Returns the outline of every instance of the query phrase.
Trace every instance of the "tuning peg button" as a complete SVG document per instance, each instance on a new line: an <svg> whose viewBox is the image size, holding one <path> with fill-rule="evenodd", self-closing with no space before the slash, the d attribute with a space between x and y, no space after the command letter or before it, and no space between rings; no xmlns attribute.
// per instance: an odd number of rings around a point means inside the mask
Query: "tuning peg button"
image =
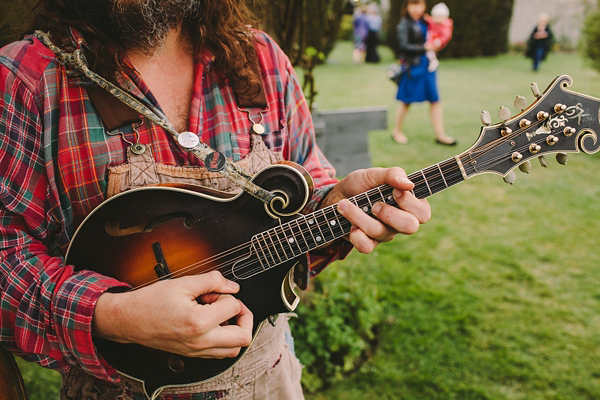
<svg viewBox="0 0 600 400"><path fill-rule="evenodd" d="M554 107L554 111L558 113L561 113L565 111L567 107L566 105L559 103L557 103Z"/></svg>
<svg viewBox="0 0 600 400"><path fill-rule="evenodd" d="M546 142L551 146L555 145L559 140L558 137L557 137L553 135L549 135L546 139Z"/></svg>
<svg viewBox="0 0 600 400"><path fill-rule="evenodd" d="M511 113L509 109L503 106L499 109L497 116L501 119L499 120L505 121L509 119L511 115Z"/></svg>
<svg viewBox="0 0 600 400"><path fill-rule="evenodd" d="M537 153L541 150L541 146L537 144L534 143L529 146L529 150L532 154L536 154Z"/></svg>
<svg viewBox="0 0 600 400"><path fill-rule="evenodd" d="M519 125L521 128L525 128L530 126L532 122L526 119L523 119L519 121Z"/></svg>
<svg viewBox="0 0 600 400"><path fill-rule="evenodd" d="M491 124L492 120L491 116L489 112L485 110L483 110L480 115L480 119L483 124L487 126L488 126Z"/></svg>
<svg viewBox="0 0 600 400"><path fill-rule="evenodd" d="M514 162L518 162L522 160L523 159L523 155L522 154L518 152L514 152L511 157L511 158Z"/></svg>
<svg viewBox="0 0 600 400"><path fill-rule="evenodd" d="M524 173L528 173L527 174L531 171L532 167L532 165L530 161L528 160L523 163L519 165L519 169Z"/></svg>
<svg viewBox="0 0 600 400"><path fill-rule="evenodd" d="M537 113L537 119L540 121L547 119L550 116L548 112L544 111L541 111Z"/></svg>
<svg viewBox="0 0 600 400"><path fill-rule="evenodd" d="M549 164L544 156L539 156L538 159L542 167L547 168Z"/></svg>
<svg viewBox="0 0 600 400"><path fill-rule="evenodd" d="M519 110L523 111L527 106L527 101L525 97L521 96L517 96L514 102L514 106Z"/></svg>
<svg viewBox="0 0 600 400"><path fill-rule="evenodd" d="M563 132L566 137L569 137L575 133L576 133L576 129L572 127L566 127Z"/></svg>
<svg viewBox="0 0 600 400"><path fill-rule="evenodd" d="M516 174L513 172L515 171L512 171L508 173L503 179L506 183L511 184L511 185L515 183L516 179Z"/></svg>
<svg viewBox="0 0 600 400"><path fill-rule="evenodd" d="M558 163L562 165L566 165L568 161L568 155L564 153L557 153L556 155L556 159Z"/></svg>

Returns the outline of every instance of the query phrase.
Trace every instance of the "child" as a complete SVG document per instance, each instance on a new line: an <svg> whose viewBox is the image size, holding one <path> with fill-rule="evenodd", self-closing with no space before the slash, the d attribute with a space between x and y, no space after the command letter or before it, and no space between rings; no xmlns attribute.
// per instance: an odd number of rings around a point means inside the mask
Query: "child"
<svg viewBox="0 0 600 400"><path fill-rule="evenodd" d="M434 6L431 11L431 16L426 17L428 25L427 43L433 45L439 50L445 47L452 37L453 25L453 20L449 16L449 9L445 3L441 2ZM435 51L432 50L425 53L429 61L428 71L432 72L436 70L439 64Z"/></svg>

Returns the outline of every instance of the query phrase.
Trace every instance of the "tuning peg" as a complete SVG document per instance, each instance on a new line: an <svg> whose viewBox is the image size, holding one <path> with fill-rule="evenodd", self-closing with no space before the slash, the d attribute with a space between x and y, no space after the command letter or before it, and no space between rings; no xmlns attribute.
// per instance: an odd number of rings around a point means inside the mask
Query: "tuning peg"
<svg viewBox="0 0 600 400"><path fill-rule="evenodd" d="M512 185L516 180L516 173L515 175L514 171L511 171L503 178L505 182Z"/></svg>
<svg viewBox="0 0 600 400"><path fill-rule="evenodd" d="M511 115L511 113L509 109L503 106L499 109L497 116L503 121L505 121L509 119Z"/></svg>
<svg viewBox="0 0 600 400"><path fill-rule="evenodd" d="M558 163L562 165L566 165L568 162L568 155L565 153L557 153L556 155L556 159Z"/></svg>
<svg viewBox="0 0 600 400"><path fill-rule="evenodd" d="M517 96L514 102L514 106L519 110L523 111L527 106L527 101L525 97L521 96Z"/></svg>
<svg viewBox="0 0 600 400"><path fill-rule="evenodd" d="M541 93L537 84L538 83L533 82L530 86L533 94L536 98L540 98L541 97Z"/></svg>
<svg viewBox="0 0 600 400"><path fill-rule="evenodd" d="M538 159L542 167L547 168L549 164L548 163L545 157L546 156L539 156Z"/></svg>
<svg viewBox="0 0 600 400"><path fill-rule="evenodd" d="M489 112L485 110L483 110L480 115L480 119L483 125L489 126L491 124L492 120L491 116Z"/></svg>
<svg viewBox="0 0 600 400"><path fill-rule="evenodd" d="M532 165L530 161L528 160L523 163L519 165L519 169L524 173L526 173L528 174L532 168Z"/></svg>

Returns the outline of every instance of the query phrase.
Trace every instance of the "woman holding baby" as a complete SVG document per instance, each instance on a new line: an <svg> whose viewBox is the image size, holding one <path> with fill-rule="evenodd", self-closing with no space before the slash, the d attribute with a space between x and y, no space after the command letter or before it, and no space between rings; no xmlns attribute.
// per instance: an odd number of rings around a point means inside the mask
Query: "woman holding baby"
<svg viewBox="0 0 600 400"><path fill-rule="evenodd" d="M443 3L437 4L432 10L432 17L425 16L426 6L425 0L408 0L403 10L403 16L397 28L400 54L400 59L406 69L398 83L398 89L396 98L399 102L396 117L396 124L392 137L397 143L405 144L409 141L402 129L410 104L426 101L430 102L430 114L435 134L436 143L447 145L456 145L456 140L445 133L443 122L442 111L437 83L436 71L438 62L435 53L445 47L452 35L452 21L449 17L448 7Z"/></svg>

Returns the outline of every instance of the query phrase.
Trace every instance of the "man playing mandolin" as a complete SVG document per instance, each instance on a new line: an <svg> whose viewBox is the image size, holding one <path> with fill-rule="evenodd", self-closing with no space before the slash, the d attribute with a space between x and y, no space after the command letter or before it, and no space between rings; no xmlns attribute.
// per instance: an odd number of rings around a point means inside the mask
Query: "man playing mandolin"
<svg viewBox="0 0 600 400"><path fill-rule="evenodd" d="M157 281L130 291L134 283L67 262L69 245L85 218L108 198L153 185L201 185L211 195L240 192L237 186L187 151L199 140L212 148L215 167L220 154L251 176L279 161L292 161L303 166L312 177L316 190L303 206L302 214L337 205L337 211L353 225L348 235L310 252L310 276L316 275L327 263L344 257L352 246L362 253L371 253L378 243L389 241L398 233L412 234L431 217L427 200L419 200L409 191L414 187L401 168L357 170L337 183L335 172L316 145L310 113L289 60L266 34L248 27L251 20L243 0L42 0L35 10L34 28L50 34L31 35L0 50L0 253L1 315L0 344L26 359L60 371L63 377L62 399L144 398L161 396L165 399L260 398L301 399L300 365L291 352L286 317L264 324L244 357L232 367L203 382L174 382L153 387L109 364L97 345L104 339L119 343L134 343L176 355L206 359L228 359L236 356L253 341L254 313L235 295L241 286L218 271L172 277L167 267L177 263L166 239L152 243L150 268ZM137 99L138 108L127 115L116 98L78 68L60 58L79 49L93 72ZM378 200L367 213L347 198L384 184L391 186L396 207ZM123 362L150 368L146 361L122 355ZM169 357L168 368L176 372L184 367ZM266 261L280 257L260 247ZM136 263L136 251L123 264ZM179 144L167 128L179 134ZM119 228L124 241L130 233ZM116 249L102 248L108 255ZM313 235L315 243L323 239Z"/></svg>

